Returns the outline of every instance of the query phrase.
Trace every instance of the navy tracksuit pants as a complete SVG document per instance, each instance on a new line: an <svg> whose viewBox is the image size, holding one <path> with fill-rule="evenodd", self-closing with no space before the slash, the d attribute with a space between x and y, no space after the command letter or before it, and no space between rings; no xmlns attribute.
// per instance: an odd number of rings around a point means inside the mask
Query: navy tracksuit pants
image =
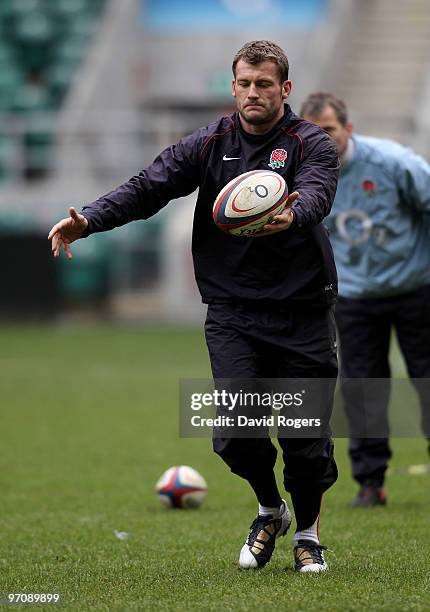
<svg viewBox="0 0 430 612"><path fill-rule="evenodd" d="M388 461L391 456L388 437L389 428L387 415L390 389L389 383L390 371L388 356L392 329L396 330L397 338L411 378L430 378L430 286L425 286L413 292L393 297L377 299L351 299L340 297L336 306L336 321L340 344L341 376L347 378L372 378L387 379L385 383L378 382L377 389L378 396L372 404L372 409L380 413L374 417L379 425L378 430L387 430L387 437L351 437L349 445L349 452L352 464L353 477L361 484L367 481L382 485ZM417 380L416 388L420 398L422 414L422 428L425 436L430 439L430 398L425 391L426 385L421 388ZM351 424L361 409L359 397L349 394L345 385L344 396L346 412Z"/></svg>
<svg viewBox="0 0 430 612"><path fill-rule="evenodd" d="M205 329L205 333L214 379L297 378L337 378L336 336L333 309L308 310L298 307L291 309L271 309L261 305L240 303L209 304ZM300 494L307 490L321 494L333 484L337 477L337 469L333 455L333 443L331 438L279 438L284 460L284 484L287 492ZM277 454L276 448L268 437L254 438L213 438L214 449L229 466L232 472L250 481L273 472Z"/></svg>

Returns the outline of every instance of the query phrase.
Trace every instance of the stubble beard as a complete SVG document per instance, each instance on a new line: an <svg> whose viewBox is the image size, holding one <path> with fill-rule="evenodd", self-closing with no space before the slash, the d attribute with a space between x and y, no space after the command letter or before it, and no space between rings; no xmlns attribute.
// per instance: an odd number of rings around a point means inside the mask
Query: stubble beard
<svg viewBox="0 0 430 612"><path fill-rule="evenodd" d="M271 110L269 111L265 109L264 113L256 115L257 116L250 115L246 112L246 108L242 108L240 112L241 115L246 122L252 125L261 125L270 122L276 114L276 110ZM265 107L260 107L263 108Z"/></svg>
<svg viewBox="0 0 430 612"><path fill-rule="evenodd" d="M265 106L260 106L265 112L256 116L249 116L246 111L246 107L242 107L242 108L239 112L243 119L248 123L252 125L262 125L271 121L275 117L279 110L279 107L267 109ZM281 106L283 107L285 99L281 98Z"/></svg>

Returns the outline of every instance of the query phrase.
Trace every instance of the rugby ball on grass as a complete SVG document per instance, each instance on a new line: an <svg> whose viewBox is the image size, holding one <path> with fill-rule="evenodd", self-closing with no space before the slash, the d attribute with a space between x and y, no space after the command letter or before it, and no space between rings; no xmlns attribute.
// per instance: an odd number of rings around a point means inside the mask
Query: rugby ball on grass
<svg viewBox="0 0 430 612"><path fill-rule="evenodd" d="M179 508L196 508L200 506L206 496L207 490L207 485L203 477L194 469L188 466L183 465L181 466L174 466L170 468L161 476L156 485L156 491L162 504L168 507Z"/></svg>
<svg viewBox="0 0 430 612"><path fill-rule="evenodd" d="M288 197L288 188L283 177L273 171L265 170L254 170L243 174L230 181L221 191L216 198L213 209L213 217L216 224L222 231L236 236L251 237L257 232L261 230L265 224L270 223L274 216L282 212Z"/></svg>

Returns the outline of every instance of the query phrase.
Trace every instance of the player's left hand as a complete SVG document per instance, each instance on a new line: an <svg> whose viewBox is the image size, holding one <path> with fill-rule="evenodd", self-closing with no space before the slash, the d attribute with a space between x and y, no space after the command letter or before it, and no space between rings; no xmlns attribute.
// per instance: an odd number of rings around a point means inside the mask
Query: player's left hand
<svg viewBox="0 0 430 612"><path fill-rule="evenodd" d="M262 230L252 235L252 237L264 237L288 229L292 223L294 218L294 214L292 211L293 205L299 196L299 192L295 191L288 196L283 212L273 217L271 223L264 225Z"/></svg>
<svg viewBox="0 0 430 612"><path fill-rule="evenodd" d="M70 244L81 237L88 225L88 221L82 214L78 213L74 207L69 207L69 217L62 220L52 227L47 239L52 241L52 252L54 257L59 257L61 248L64 248L67 259L71 260L72 256Z"/></svg>

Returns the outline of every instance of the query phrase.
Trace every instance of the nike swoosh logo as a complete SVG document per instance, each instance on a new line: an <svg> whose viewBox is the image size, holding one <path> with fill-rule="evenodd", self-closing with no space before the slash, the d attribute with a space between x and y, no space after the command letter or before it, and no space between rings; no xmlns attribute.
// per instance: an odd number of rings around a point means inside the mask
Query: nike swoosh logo
<svg viewBox="0 0 430 612"><path fill-rule="evenodd" d="M222 157L223 161L237 160L241 158L239 157L227 157L224 153L223 159Z"/></svg>

